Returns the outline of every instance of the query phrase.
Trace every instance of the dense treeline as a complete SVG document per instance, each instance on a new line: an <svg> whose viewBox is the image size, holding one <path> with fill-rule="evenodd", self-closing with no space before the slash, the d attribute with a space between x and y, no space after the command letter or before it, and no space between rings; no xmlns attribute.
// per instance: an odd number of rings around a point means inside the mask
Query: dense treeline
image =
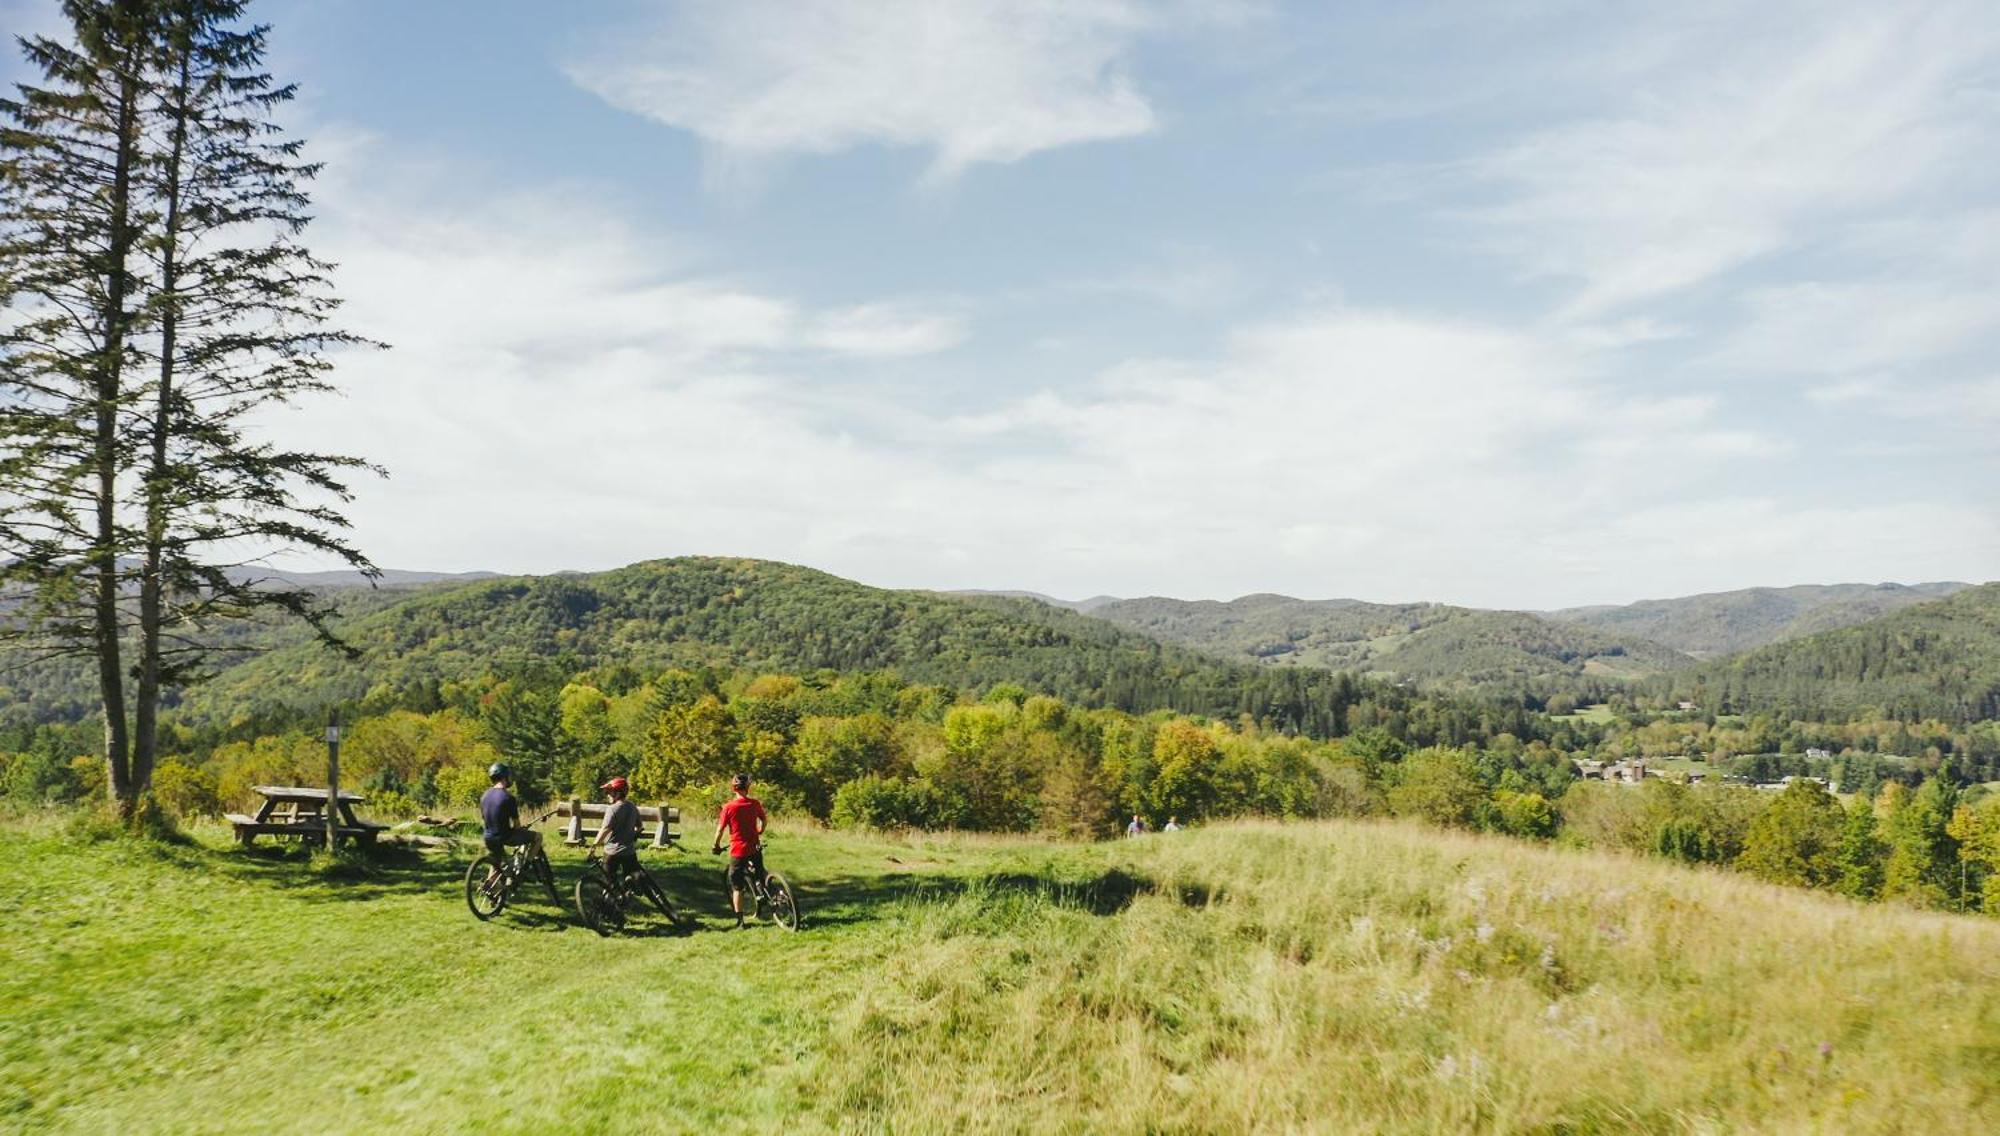
<svg viewBox="0 0 2000 1136"><path fill-rule="evenodd" d="M1578 781L1570 754L1545 740L1496 731L1453 745L1438 733L1439 717L1361 697L1349 710L1360 725L1341 739L1318 739L1272 729L1254 720L1086 707L1006 682L973 693L878 672L783 674L682 667L648 675L625 666L571 673L544 665L439 686L435 707L377 709L351 724L343 752L344 777L366 789L376 814L399 818L422 810L465 813L483 790L490 762L509 761L530 801L592 795L610 775L629 775L641 799L713 806L731 772L750 771L772 808L840 825L1050 832L1075 837L1108 837L1134 814L1156 827L1172 816L1188 823L1245 815L1296 817L1395 815L1537 839L1555 839L1738 868L1776 881L1933 906L2000 909L2000 795L1959 787L1949 772L1917 781L1901 763L1846 761L1839 787L1856 793L1847 807L1804 776L1780 794L1735 786L1649 780L1637 787ZM161 765L154 794L184 817L253 804L255 784L320 782L326 757L318 731L302 725L197 750ZM45 726L0 745L0 782L14 798L76 799L97 790L101 763L72 749L77 731ZM1805 773L1811 767L1780 762L1758 774Z"/></svg>

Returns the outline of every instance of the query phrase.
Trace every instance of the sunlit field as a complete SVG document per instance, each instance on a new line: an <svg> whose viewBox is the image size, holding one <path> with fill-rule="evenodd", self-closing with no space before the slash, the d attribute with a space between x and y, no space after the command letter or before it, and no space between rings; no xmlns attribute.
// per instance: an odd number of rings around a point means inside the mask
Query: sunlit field
<svg viewBox="0 0 2000 1136"><path fill-rule="evenodd" d="M0 844L0 889L11 917L0 972L0 1113L8 1127L81 1131L584 1131L787 1130L1982 1131L2000 1124L2000 924L1849 903L1716 874L1386 824L1250 824L1087 847L988 839L787 834L771 843L771 863L792 876L807 906L804 930L730 929L711 857L649 853L654 870L694 913L688 927L643 921L621 937L597 938L539 893L485 925L464 907L460 856L388 852L363 871L274 852L243 854L208 830L192 848L86 842L55 816L10 821ZM582 867L566 850L556 860L565 889Z"/></svg>

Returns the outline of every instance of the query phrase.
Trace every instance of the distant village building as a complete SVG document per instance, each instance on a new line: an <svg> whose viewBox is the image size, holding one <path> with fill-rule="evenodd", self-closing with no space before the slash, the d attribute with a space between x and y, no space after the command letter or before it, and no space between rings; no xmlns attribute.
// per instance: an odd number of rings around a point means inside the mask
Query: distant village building
<svg viewBox="0 0 2000 1136"><path fill-rule="evenodd" d="M1593 760L1579 760L1574 763L1579 779L1628 784L1638 784L1648 777L1660 777L1658 771L1649 769L1644 761L1624 761L1609 763Z"/></svg>
<svg viewBox="0 0 2000 1136"><path fill-rule="evenodd" d="M1684 712L1693 711L1697 710L1697 704L1691 701L1683 700L1677 703L1677 709Z"/></svg>
<svg viewBox="0 0 2000 1136"><path fill-rule="evenodd" d="M1830 759L1833 755L1831 751L1821 748L1816 748L1808 747L1805 752L1805 756L1809 759Z"/></svg>

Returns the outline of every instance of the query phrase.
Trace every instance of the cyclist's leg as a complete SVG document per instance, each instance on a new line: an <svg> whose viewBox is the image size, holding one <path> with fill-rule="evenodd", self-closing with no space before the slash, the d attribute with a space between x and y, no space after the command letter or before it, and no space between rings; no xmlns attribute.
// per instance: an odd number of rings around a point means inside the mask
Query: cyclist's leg
<svg viewBox="0 0 2000 1136"><path fill-rule="evenodd" d="M629 893L634 889L637 878L641 870L637 851L628 850L620 852L609 858L607 865L608 872L621 890Z"/></svg>
<svg viewBox="0 0 2000 1136"><path fill-rule="evenodd" d="M491 861L485 884L490 886L498 875L506 855L505 839L498 837L483 837L482 842Z"/></svg>
<svg viewBox="0 0 2000 1136"><path fill-rule="evenodd" d="M739 926L743 924L742 896L748 886L750 857L732 857L728 875L732 911Z"/></svg>

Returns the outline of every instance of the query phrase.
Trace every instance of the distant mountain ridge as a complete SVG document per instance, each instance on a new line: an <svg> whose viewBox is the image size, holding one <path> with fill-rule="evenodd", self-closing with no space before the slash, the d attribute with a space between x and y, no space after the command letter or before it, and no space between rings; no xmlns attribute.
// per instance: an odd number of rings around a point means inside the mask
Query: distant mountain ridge
<svg viewBox="0 0 2000 1136"><path fill-rule="evenodd" d="M1645 638L1699 658L1714 658L1816 633L1865 623L1897 610L1949 596L1972 586L1961 582L1937 582L1912 585L1889 583L1760 587L1632 603L1571 608L1541 613L1551 620L1592 627L1612 634Z"/></svg>
<svg viewBox="0 0 2000 1136"><path fill-rule="evenodd" d="M1231 660L1392 674L1424 682L1522 688L1571 683L1575 680L1638 678L1692 664L1690 657L1647 640L1552 622L1529 612L1494 611L1428 603L1378 604L1348 599L1306 601L1277 594L1255 594L1228 601L1187 601L1156 597L1115 601L1097 606L1089 614L1127 628Z"/></svg>
<svg viewBox="0 0 2000 1136"><path fill-rule="evenodd" d="M2000 720L2000 582L1960 588L1945 598L1909 605L1868 622L1772 644L1651 681L1647 687L1717 708L1748 709L1797 720L1830 720L1862 714L1877 714L1906 721L1930 718L1956 723Z"/></svg>

